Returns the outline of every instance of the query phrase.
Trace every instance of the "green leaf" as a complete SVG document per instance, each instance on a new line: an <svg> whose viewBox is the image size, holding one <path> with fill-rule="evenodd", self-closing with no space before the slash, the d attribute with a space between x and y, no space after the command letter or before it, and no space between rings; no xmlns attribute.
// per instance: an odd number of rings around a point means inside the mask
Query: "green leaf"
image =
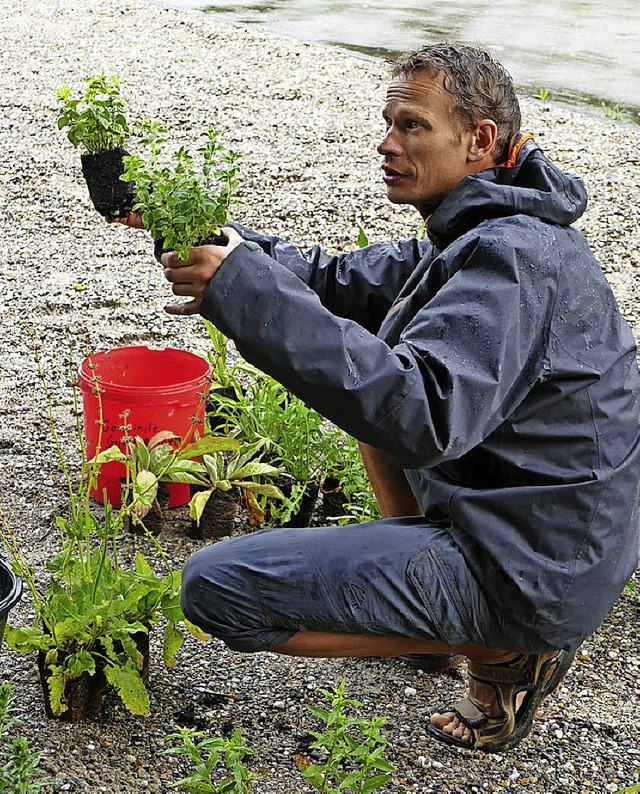
<svg viewBox="0 0 640 794"><path fill-rule="evenodd" d="M47 687L49 695L49 702L52 712L55 716L59 716L69 709L64 701L65 679L62 668L56 665L52 665L48 668L49 674L47 681Z"/></svg>
<svg viewBox="0 0 640 794"><path fill-rule="evenodd" d="M250 492L281 500L285 498L280 489L273 485L267 484L262 484L248 481L233 482L238 487Z"/></svg>
<svg viewBox="0 0 640 794"><path fill-rule="evenodd" d="M364 794L374 791L390 784L392 779L390 775L386 775L377 775L365 781L360 790Z"/></svg>
<svg viewBox="0 0 640 794"><path fill-rule="evenodd" d="M181 458L193 458L200 457L205 454L210 454L222 451L233 451L239 449L240 443L238 440L224 436L206 435L187 445L182 449L180 454Z"/></svg>
<svg viewBox="0 0 640 794"><path fill-rule="evenodd" d="M38 650L46 651L52 646L52 639L51 635L36 627L28 627L18 628L10 625L6 625L5 632L6 641L10 648L20 653L32 653Z"/></svg>
<svg viewBox="0 0 640 794"><path fill-rule="evenodd" d="M155 576L154 572L145 558L142 553L138 551L135 558L135 570L138 574L146 576Z"/></svg>
<svg viewBox="0 0 640 794"><path fill-rule="evenodd" d="M163 658L166 666L169 668L175 667L176 662L175 658L177 653L181 648L184 642L184 637L181 631L175 625L175 623L169 623L166 628L164 633L163 648Z"/></svg>
<svg viewBox="0 0 640 794"><path fill-rule="evenodd" d="M184 619L180 603L180 592L170 592L161 599L161 607L162 613L167 620L167 621L177 623Z"/></svg>
<svg viewBox="0 0 640 794"><path fill-rule="evenodd" d="M82 650L69 656L66 662L66 666L70 674L74 678L79 678L85 672L94 677L96 669L94 657L87 650Z"/></svg>
<svg viewBox="0 0 640 794"><path fill-rule="evenodd" d="M241 479L247 477L252 477L260 475L275 475L280 473L279 469L268 464L255 461L257 462L250 462L240 468L228 472L229 479Z"/></svg>
<svg viewBox="0 0 640 794"><path fill-rule="evenodd" d="M139 672L130 659L124 667L116 667L108 664L105 670L105 674L108 682L115 688L123 703L130 713L137 715L147 714L150 708L149 695Z"/></svg>
<svg viewBox="0 0 640 794"><path fill-rule="evenodd" d="M186 619L184 619L184 624L189 633L197 639L201 641L208 641L211 639L210 635L206 634L202 629Z"/></svg>
<svg viewBox="0 0 640 794"><path fill-rule="evenodd" d="M357 244L359 248L363 248L369 245L369 239L362 226L359 223L357 224L358 230Z"/></svg>
<svg viewBox="0 0 640 794"><path fill-rule="evenodd" d="M127 460L127 456L116 444L95 455L91 460L87 461L88 465L94 464L99 465L110 462L115 461L123 462Z"/></svg>
<svg viewBox="0 0 640 794"><path fill-rule="evenodd" d="M189 514L191 519L196 521L199 523L203 512L209 499L213 492L212 488L211 490L201 491L196 492L191 499L189 505Z"/></svg>

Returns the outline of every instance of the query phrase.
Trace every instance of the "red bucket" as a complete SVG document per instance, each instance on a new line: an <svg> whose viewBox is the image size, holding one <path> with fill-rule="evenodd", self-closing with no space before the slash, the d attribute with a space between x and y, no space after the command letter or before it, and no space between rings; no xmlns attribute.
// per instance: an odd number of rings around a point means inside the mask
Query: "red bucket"
<svg viewBox="0 0 640 794"><path fill-rule="evenodd" d="M209 386L210 365L203 357L176 348L152 349L145 346L132 346L115 348L89 356L80 363L79 372L83 401L85 438L89 460L98 452L120 443L123 435L123 412L128 411L126 424L131 426L127 433L147 441L159 431L168 430L189 441L195 428L203 434L206 396ZM118 462L110 462L101 467L96 488L90 493L97 501L104 502L104 492L109 503L116 507L121 505L120 479L125 476L124 465ZM190 499L189 484L169 483L170 506L185 504ZM102 410L102 433L100 426L100 406ZM99 382L100 395L95 388Z"/></svg>

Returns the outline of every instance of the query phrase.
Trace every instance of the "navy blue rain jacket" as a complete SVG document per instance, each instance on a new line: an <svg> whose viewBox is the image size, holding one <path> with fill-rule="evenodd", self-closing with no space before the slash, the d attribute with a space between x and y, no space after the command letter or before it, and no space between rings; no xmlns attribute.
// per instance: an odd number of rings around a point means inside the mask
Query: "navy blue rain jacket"
<svg viewBox="0 0 640 794"><path fill-rule="evenodd" d="M515 167L498 167L464 178L429 219L429 240L374 244L356 252L332 257L315 248L305 253L283 240L238 227L247 240L228 256L208 287L200 312L234 341L240 353L353 436L388 453L403 468L428 520L445 522L497 612L553 647L574 647L601 622L636 566L638 545L638 483L640 479L639 378L634 339L582 234L569 226L585 211L586 195L580 179L560 172L531 140L522 147Z"/></svg>

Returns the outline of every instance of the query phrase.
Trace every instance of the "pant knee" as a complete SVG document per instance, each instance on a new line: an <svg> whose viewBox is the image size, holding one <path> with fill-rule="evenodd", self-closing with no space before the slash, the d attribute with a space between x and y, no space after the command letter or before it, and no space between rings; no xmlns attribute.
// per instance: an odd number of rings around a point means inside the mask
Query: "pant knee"
<svg viewBox="0 0 640 794"><path fill-rule="evenodd" d="M182 611L186 618L209 634L222 640L232 649L249 652L272 649L286 640L293 632L266 625L259 594L258 585L249 567L242 562L242 553L238 551L232 541L222 541L197 552L186 562L182 572L181 601Z"/></svg>

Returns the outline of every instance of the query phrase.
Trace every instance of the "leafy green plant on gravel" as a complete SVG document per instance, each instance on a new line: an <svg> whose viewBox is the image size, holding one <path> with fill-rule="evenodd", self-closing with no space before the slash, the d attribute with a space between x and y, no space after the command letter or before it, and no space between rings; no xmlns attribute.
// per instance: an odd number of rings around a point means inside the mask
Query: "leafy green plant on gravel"
<svg viewBox="0 0 640 794"><path fill-rule="evenodd" d="M147 160L138 155L124 156L125 172L120 179L136 183L136 196L133 211L142 213L144 225L155 241L162 241L163 251L174 250L185 260L190 249L206 242L208 238L219 234L221 226L228 221L230 206L237 202L234 195L237 187L239 171L236 164L240 156L218 143L218 133L212 128L208 129L206 143L198 149L199 159L182 147L165 159L166 131L156 122L142 122L140 132L142 144L150 151Z"/></svg>
<svg viewBox="0 0 640 794"><path fill-rule="evenodd" d="M198 468L191 483L204 488L192 496L190 503L190 517L199 523L208 501L215 491L227 492L236 487L245 495L249 508L250 525L259 526L264 519L264 512L255 499L256 495L282 500L284 496L280 490L272 484L259 482L256 478L268 477L272 478L280 473L280 469L261 461L260 451L263 445L262 440L253 444L241 445L228 459L220 452L209 454L203 454L197 462Z"/></svg>
<svg viewBox="0 0 640 794"><path fill-rule="evenodd" d="M42 772L39 768L40 754L31 752L27 740L23 737L18 737L10 741L7 735L11 728L19 724L19 720L11 716L12 706L12 692L10 684L4 682L0 687L0 791L9 794L33 794L46 786L50 785L50 781L42 780L41 776Z"/></svg>
<svg viewBox="0 0 640 794"><path fill-rule="evenodd" d="M178 788L191 794L250 794L250 782L253 777L245 765L245 759L254 753L244 742L240 730L236 730L230 738L214 737L206 737L204 732L185 727L179 727L177 731L165 737L165 742L180 742L178 746L168 749L166 753L186 755L196 768L190 775L175 783L169 784L173 788ZM222 768L227 774L220 778Z"/></svg>
<svg viewBox="0 0 640 794"><path fill-rule="evenodd" d="M308 710L325 724L324 731L311 733L316 739L309 747L323 751L326 755L325 762L309 764L298 758L298 766L304 778L318 791L334 794L347 791L357 794L368 794L389 784L395 767L384 758L384 753L389 743L380 733L387 721L387 717L377 717L366 719L348 712L361 707L363 703L345 696L345 684L343 680L333 691L321 690L330 703L330 708L326 709L307 705Z"/></svg>
<svg viewBox="0 0 640 794"><path fill-rule="evenodd" d="M615 794L640 794L640 784L635 784L630 786L623 789L617 791ZM640 775L640 769L636 770L636 775Z"/></svg>
<svg viewBox="0 0 640 794"><path fill-rule="evenodd" d="M131 131L126 116L127 108L120 94L120 82L116 76L108 78L104 73L96 76L85 78L86 88L83 96L74 99L71 89L67 86L63 86L57 90L57 96L60 107L58 122L58 129L67 129L67 137L75 148L83 148L89 154L121 148Z"/></svg>
<svg viewBox="0 0 640 794"><path fill-rule="evenodd" d="M74 683L83 677L97 682L103 674L107 684L116 690L126 708L135 715L149 712L149 696L144 679L144 658L136 639L147 634L153 624L164 622L164 659L167 666L175 665L175 656L183 641L182 626L204 640L205 634L184 620L179 601L180 573L172 570L160 543L153 537L157 561L168 573L157 575L142 552L138 551L133 567L122 565L119 538L129 506L125 502L117 512L107 503L101 516L94 512L90 495L97 480L97 465L86 460L77 389L73 390L76 427L81 458L81 472L77 482L72 475L53 421L51 396L38 358L39 374L48 403L50 427L58 450L59 463L67 484L70 501L68 513L55 518L61 544L61 550L47 560L49 584L45 589L23 554L5 516L0 527L0 538L11 553L14 568L26 583L32 595L35 618L30 627L6 626L7 644L17 652L31 654L37 651L41 659L44 693L53 716L66 715L76 720L73 702Z"/></svg>
<svg viewBox="0 0 640 794"><path fill-rule="evenodd" d="M90 463L100 466L106 463L119 462L125 466L126 476L124 487L125 497L135 523L142 523L156 501L159 483L182 483L199 484L203 476L203 465L193 458L207 454L216 454L222 450L236 450L240 444L236 440L224 437L206 435L186 444L182 443L182 439L170 431L164 430L157 433L146 443L140 436L122 438L125 450L116 444L96 455Z"/></svg>
<svg viewBox="0 0 640 794"><path fill-rule="evenodd" d="M538 93L538 97L541 102L545 103L549 100L550 96L550 91L548 88L540 86Z"/></svg>

